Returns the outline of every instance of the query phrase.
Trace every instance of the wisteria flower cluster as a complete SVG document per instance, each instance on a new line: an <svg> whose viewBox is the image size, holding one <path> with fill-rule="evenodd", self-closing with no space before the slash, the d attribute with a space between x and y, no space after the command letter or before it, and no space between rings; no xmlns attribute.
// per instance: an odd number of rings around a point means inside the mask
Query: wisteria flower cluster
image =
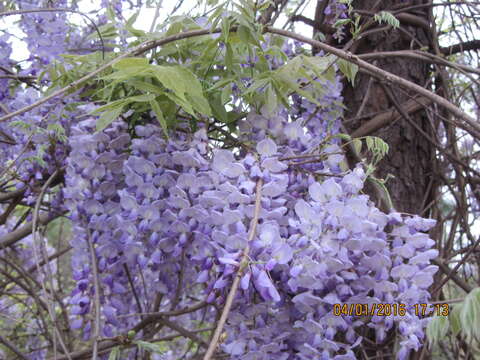
<svg viewBox="0 0 480 360"><path fill-rule="evenodd" d="M142 318L128 315L191 306L191 295L221 308L239 267L254 214L255 197L261 196L261 208L258 217L258 232L249 245L248 266L241 279L240 288L226 327L227 338L222 348L235 359L301 359L322 358L355 359L354 348L363 340L356 330L365 323L352 316L335 316L332 311L334 304L404 303L410 305L429 301L428 287L436 270L429 262L438 252L430 249L434 243L425 232L435 224L431 221L396 213L384 214L361 191L367 178L361 165L346 173L340 171L340 162L344 160L338 144L322 143L315 134L325 132L330 113L321 112L315 117L309 103L300 101L296 120L289 119L285 110L268 116L252 112L240 125L241 138L255 143L255 148L240 156L231 151L212 147L204 127L191 135L180 132L165 140L158 125L137 125L133 139L120 122L93 136L93 119L82 121L71 136L65 195L76 229L73 245L76 252L73 257L77 283L72 299L75 328L83 328L85 336L89 337L91 326L84 316L90 313L94 287L92 279L92 261L97 261L101 280L103 335L112 336L127 330ZM395 327L401 335L399 358L405 358L410 350L419 348L426 322L410 313L406 316L372 317L369 326L375 330L379 342L384 341L387 333ZM88 240L95 244L96 258L89 259ZM203 314L204 321L214 321L215 311L209 310ZM296 161L306 155L317 159L307 164ZM255 191L258 178L264 182L259 195ZM198 320L202 312L194 312L188 316Z"/></svg>

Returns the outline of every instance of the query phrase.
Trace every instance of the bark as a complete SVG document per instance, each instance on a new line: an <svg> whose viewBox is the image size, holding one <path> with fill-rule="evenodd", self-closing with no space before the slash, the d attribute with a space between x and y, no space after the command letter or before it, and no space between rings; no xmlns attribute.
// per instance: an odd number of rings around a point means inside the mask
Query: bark
<svg viewBox="0 0 480 360"><path fill-rule="evenodd" d="M413 126L397 113L394 120L387 125L369 134L379 136L389 144L390 152L378 166L377 177L385 178L389 173L396 177L386 183L394 206L397 211L419 214L431 198L431 183L433 172L432 166L434 153L432 147ZM416 26L411 23L401 22L401 30L393 29L372 34L359 41L351 48L358 54L385 51L392 51L418 49L422 46L429 46L429 35L424 26ZM360 115L396 110L394 105L380 84L374 80L369 86L370 77L366 74L358 73L353 88L350 83L345 83L343 94L347 108L345 119L352 119L356 117L364 99L368 96ZM420 85L428 86L430 65L416 59L396 58L379 58L377 62L377 66ZM424 111L420 110L415 113L410 113L410 118L429 134L432 130ZM411 103L413 94L408 94L397 88L392 88L393 95L399 104ZM363 119L344 123L347 129L351 134L372 118L368 117ZM380 1L380 6L376 11L386 10L396 5L402 5L402 0ZM367 0L358 0L353 3L356 9L369 10L374 2ZM421 16L422 20L429 21L427 9L422 12L416 12L416 17ZM425 2L416 0L413 4L420 4ZM375 193L370 189L371 196L375 197Z"/></svg>
<svg viewBox="0 0 480 360"><path fill-rule="evenodd" d="M359 115L374 114L378 117L391 116L385 119L381 127L371 128L369 135L378 136L387 142L390 148L389 154L377 165L376 177L385 178L389 174L395 176L386 183L394 206L397 211L428 216L432 213L424 210L435 197L437 186L435 178L435 151L432 144L416 129L413 123L430 136L435 139L434 131L425 111L428 103L412 100L416 95L385 84L381 84L364 73L358 73L354 87L345 81L343 94L346 107L345 119L356 119ZM377 52L419 49L424 46L432 50L431 36L425 22L430 23L428 8L414 13L419 21L408 21L408 16L400 20L402 29L391 29L387 31L376 32L364 38L351 48L357 54ZM427 87L431 86L432 69L430 64L411 58L378 58L376 64L381 68L420 85ZM392 353L395 341L394 332L390 332L384 344L377 344L376 349L366 350L369 356ZM375 117L374 115L344 123L346 128L350 134L362 131L365 136L365 123ZM405 3L401 0L379 1L379 7L375 11L387 10ZM371 11L373 1L365 0L357 0L352 3L356 9ZM430 358L429 352L425 349L411 355L411 359ZM367 186L366 191L379 204L378 193L371 187ZM427 0L414 0L411 5L427 3ZM409 121L402 116L397 109L400 104L403 115L407 114ZM372 333L367 332L363 335L371 337Z"/></svg>

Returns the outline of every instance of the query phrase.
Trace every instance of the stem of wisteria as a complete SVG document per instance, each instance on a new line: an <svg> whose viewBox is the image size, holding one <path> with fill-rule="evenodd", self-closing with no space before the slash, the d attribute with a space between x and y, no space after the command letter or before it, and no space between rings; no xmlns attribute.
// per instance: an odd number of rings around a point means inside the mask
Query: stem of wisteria
<svg viewBox="0 0 480 360"><path fill-rule="evenodd" d="M97 359L98 355L98 343L100 331L100 284L98 275L98 271L97 258L95 252L94 246L91 239L90 234L87 238L91 259L92 265L92 273L94 281L94 291L95 313L95 318L93 338L94 344L93 342L92 360Z"/></svg>
<svg viewBox="0 0 480 360"><path fill-rule="evenodd" d="M234 300L242 275L243 271L247 264L250 247L249 243L252 241L256 233L256 229L258 222L260 210L260 204L263 181L261 178L257 180L256 187L256 193L254 217L253 217L247 241L240 263L239 268L227 297L225 305L218 323L207 350L204 356L203 360L210 360L215 351L221 334Z"/></svg>
<svg viewBox="0 0 480 360"><path fill-rule="evenodd" d="M43 199L46 192L50 185L57 176L60 170L56 170L48 179L43 186L37 200L34 210L32 222L33 247L35 259L37 266L37 271L41 274L41 269L39 256L37 247L36 246L36 241L37 227L40 208ZM51 319L54 325L55 331L58 337L61 346L67 357L71 360L68 350L64 342L60 332L56 321L56 317L55 310L50 301L47 301L47 308ZM41 281L42 289L46 297L47 293L45 281ZM53 294L54 288L52 278L53 277L49 276L51 291ZM48 266L48 257L44 261ZM51 272L48 274L51 275Z"/></svg>

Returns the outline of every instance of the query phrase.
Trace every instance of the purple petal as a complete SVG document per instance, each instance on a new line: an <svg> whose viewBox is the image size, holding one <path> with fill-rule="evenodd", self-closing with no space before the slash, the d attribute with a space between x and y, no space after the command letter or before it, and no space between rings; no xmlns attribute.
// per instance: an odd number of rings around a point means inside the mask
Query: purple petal
<svg viewBox="0 0 480 360"><path fill-rule="evenodd" d="M262 156L267 157L274 155L277 153L277 146L274 141L268 138L259 142L256 147L257 152Z"/></svg>

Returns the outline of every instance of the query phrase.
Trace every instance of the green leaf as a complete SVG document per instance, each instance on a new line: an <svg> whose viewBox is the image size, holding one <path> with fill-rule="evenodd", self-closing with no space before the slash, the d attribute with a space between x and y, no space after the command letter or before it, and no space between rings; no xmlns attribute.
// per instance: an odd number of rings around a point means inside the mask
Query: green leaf
<svg viewBox="0 0 480 360"><path fill-rule="evenodd" d="M259 90L264 88L271 83L271 78L263 78L261 79L255 80L253 84L244 92L244 95L252 93L257 93L258 91Z"/></svg>
<svg viewBox="0 0 480 360"><path fill-rule="evenodd" d="M334 136L334 137L339 138L342 140L348 141L352 140L351 136L348 134L343 133L339 133L335 135Z"/></svg>
<svg viewBox="0 0 480 360"><path fill-rule="evenodd" d="M221 96L215 96L212 101L212 105L213 105L212 109L213 115L216 119L220 120L223 123L227 123L229 122L228 115L227 111L225 109L224 104L221 98Z"/></svg>
<svg viewBox="0 0 480 360"><path fill-rule="evenodd" d="M233 59L234 57L232 47L230 43L226 43L226 44L225 63L227 67L228 70L232 71L233 69Z"/></svg>
<svg viewBox="0 0 480 360"><path fill-rule="evenodd" d="M122 104L110 110L104 111L101 115L99 119L97 120L96 127L97 132L104 130L104 129L119 117L122 112L123 107L124 105Z"/></svg>
<svg viewBox="0 0 480 360"><path fill-rule="evenodd" d="M374 142L373 137L369 136L366 137L366 142L368 150L372 150L373 146L374 146Z"/></svg>
<svg viewBox="0 0 480 360"><path fill-rule="evenodd" d="M209 103L202 93L199 94L195 93L188 93L186 94L188 101L189 99L194 109L201 114L207 115L208 116L212 116L212 112Z"/></svg>
<svg viewBox="0 0 480 360"><path fill-rule="evenodd" d="M465 298L460 314L460 321L462 325L462 333L464 333L468 339L476 338L477 340L480 336L480 328L478 325L480 322L480 288L474 288Z"/></svg>
<svg viewBox="0 0 480 360"><path fill-rule="evenodd" d="M208 23L212 24L211 28L213 29L217 28L218 24L222 19L222 15L225 10L225 8L224 4L218 5L216 9L208 19Z"/></svg>
<svg viewBox="0 0 480 360"><path fill-rule="evenodd" d="M152 66L153 70L158 80L168 89L172 90L177 97L181 99L183 104L190 102L190 107L202 114L209 116L211 116L211 110L208 101L204 96L202 87L199 81L193 73L185 67L179 66Z"/></svg>
<svg viewBox="0 0 480 360"><path fill-rule="evenodd" d="M439 341L445 339L449 329L449 322L448 317L444 316L434 316L428 324L426 332L429 341L433 346Z"/></svg>
<svg viewBox="0 0 480 360"><path fill-rule="evenodd" d="M337 28L341 26L345 25L351 22L353 20L349 19L339 19L341 20L337 20L332 27Z"/></svg>
<svg viewBox="0 0 480 360"><path fill-rule="evenodd" d="M385 11L382 11L377 14L375 14L374 19L376 21L380 24L383 22L387 23L387 24L393 26L391 27L397 28L400 26L400 22L394 15L389 12Z"/></svg>
<svg viewBox="0 0 480 360"><path fill-rule="evenodd" d="M169 27L165 35L168 36L176 34L182 32L183 28L183 25L181 21L174 21Z"/></svg>
<svg viewBox="0 0 480 360"><path fill-rule="evenodd" d="M153 93L159 95L163 94L164 92L161 87L152 84L145 81L137 80L129 80L128 83L129 84L142 91L147 92Z"/></svg>
<svg viewBox="0 0 480 360"><path fill-rule="evenodd" d="M114 101L102 106L95 109L90 113L92 113L105 112L103 111L111 110L120 106L122 107L127 104L133 102L147 102L152 100L156 97L152 94L143 94L145 95L140 95L129 97L127 98Z"/></svg>
<svg viewBox="0 0 480 360"><path fill-rule="evenodd" d="M141 57L143 58L133 57L128 57L130 58L125 58L118 61L114 64L111 67L117 70L123 70L128 69L133 67L135 68L142 67L146 67L150 64L149 63L148 59Z"/></svg>
<svg viewBox="0 0 480 360"><path fill-rule="evenodd" d="M460 315L462 308L462 303L458 304L455 304L452 311L449 314L449 318L451 326L452 334L454 336L458 335L462 329L462 323L461 325Z"/></svg>
<svg viewBox="0 0 480 360"><path fill-rule="evenodd" d="M155 97L155 95L151 94L144 94L142 95L132 96L125 99L125 101L129 102L148 102L154 99Z"/></svg>
<svg viewBox="0 0 480 360"><path fill-rule="evenodd" d="M372 164L375 165L388 153L389 149L389 147L387 143L380 138L379 137L369 136L365 137L365 138L367 145L368 150L373 154Z"/></svg>
<svg viewBox="0 0 480 360"><path fill-rule="evenodd" d="M169 129L174 128L178 119L177 118L177 113L178 109L177 107L177 103L173 101L167 97L165 93L161 96L156 99L161 109Z"/></svg>
<svg viewBox="0 0 480 360"><path fill-rule="evenodd" d="M215 83L214 85L207 89L208 92L212 91L216 89L225 87L225 85L230 84L235 81L235 79L230 77L228 77Z"/></svg>
<svg viewBox="0 0 480 360"><path fill-rule="evenodd" d="M146 75L149 71L149 67L145 66L131 66L133 67L124 68L120 70L118 70L108 75L100 77L100 79L105 80L121 80L119 81L125 80L136 77L137 76Z"/></svg>
<svg viewBox="0 0 480 360"><path fill-rule="evenodd" d="M376 178L370 174L368 174L369 172L367 169L367 174L369 175L368 179L381 190L382 193L382 197L385 203L389 210L393 208L393 203L389 194L388 190L385 185L384 182Z"/></svg>
<svg viewBox="0 0 480 360"><path fill-rule="evenodd" d="M358 67L357 65L340 58L338 60L338 65L340 70L347 78L354 86L354 83L355 77L358 71Z"/></svg>
<svg viewBox="0 0 480 360"><path fill-rule="evenodd" d="M150 104L157 118L157 119L161 126L166 136L168 137L168 128L167 124L160 107L157 101L153 100L154 101L150 101Z"/></svg>
<svg viewBox="0 0 480 360"><path fill-rule="evenodd" d="M325 78L325 72L330 66L331 62L331 58L328 56L302 56L306 65L310 65L309 66L316 76L321 79Z"/></svg>
<svg viewBox="0 0 480 360"><path fill-rule="evenodd" d="M107 16L110 21L114 22L115 20L115 13L112 6L110 5L108 5L106 9Z"/></svg>
<svg viewBox="0 0 480 360"><path fill-rule="evenodd" d="M353 139L352 141L353 147L355 151L358 155L361 153L362 145L362 141L359 139Z"/></svg>
<svg viewBox="0 0 480 360"><path fill-rule="evenodd" d="M277 99L274 89L273 91L272 85L267 86L266 95L266 101L265 105L267 113L268 114L273 114L278 105Z"/></svg>
<svg viewBox="0 0 480 360"><path fill-rule="evenodd" d="M105 25L98 27L99 32L103 39L109 39L114 38L118 36L117 29L114 24L110 23L105 24ZM87 38L87 40L90 40L98 38L98 33L94 30Z"/></svg>
<svg viewBox="0 0 480 360"><path fill-rule="evenodd" d="M266 0L268 1L264 1L258 8L257 11L261 12L265 10L269 7L272 6L276 6L276 4L271 0Z"/></svg>
<svg viewBox="0 0 480 360"><path fill-rule="evenodd" d="M148 102L154 99L156 97L152 94L145 94L143 95L133 96L128 98L115 101L100 107L96 109L91 112L92 113L102 112L101 116L97 121L96 127L97 131L101 131L104 129L117 118L119 117L122 112L123 107L128 104L134 102Z"/></svg>
<svg viewBox="0 0 480 360"><path fill-rule="evenodd" d="M144 349L150 352L157 353L164 353L164 349L159 344L151 343L145 341L139 340L133 342L139 346L139 347Z"/></svg>
<svg viewBox="0 0 480 360"><path fill-rule="evenodd" d="M119 346L117 346L112 349L109 355L108 360L118 360L120 356L121 351Z"/></svg>
<svg viewBox="0 0 480 360"><path fill-rule="evenodd" d="M179 74L179 66L162 66L156 65L152 66L152 70L157 79L163 84L166 88L175 92L177 96L184 96L184 94L187 90L188 84Z"/></svg>
<svg viewBox="0 0 480 360"><path fill-rule="evenodd" d="M176 104L182 107L184 111L193 116L195 116L195 112L191 105L189 101L188 101L184 98L180 98L180 97L173 93L165 93L165 96L169 98L171 100Z"/></svg>
<svg viewBox="0 0 480 360"><path fill-rule="evenodd" d="M231 86L226 86L222 89L221 94L221 100L222 104L224 104L228 103L231 99L231 92L232 94Z"/></svg>
<svg viewBox="0 0 480 360"><path fill-rule="evenodd" d="M224 43L228 44L230 41L229 42L230 37L231 21L231 19L227 16L228 17L223 17L223 20L221 24L221 32Z"/></svg>
<svg viewBox="0 0 480 360"><path fill-rule="evenodd" d="M125 28L134 36L138 37L138 38L146 36L146 32L142 30L136 29L133 26L139 14L139 12L137 12L131 16L128 20L125 25Z"/></svg>
<svg viewBox="0 0 480 360"><path fill-rule="evenodd" d="M240 25L237 30L237 34L240 40L246 44L250 44L256 46L258 46L258 41L252 33L251 29L246 26L242 25Z"/></svg>

